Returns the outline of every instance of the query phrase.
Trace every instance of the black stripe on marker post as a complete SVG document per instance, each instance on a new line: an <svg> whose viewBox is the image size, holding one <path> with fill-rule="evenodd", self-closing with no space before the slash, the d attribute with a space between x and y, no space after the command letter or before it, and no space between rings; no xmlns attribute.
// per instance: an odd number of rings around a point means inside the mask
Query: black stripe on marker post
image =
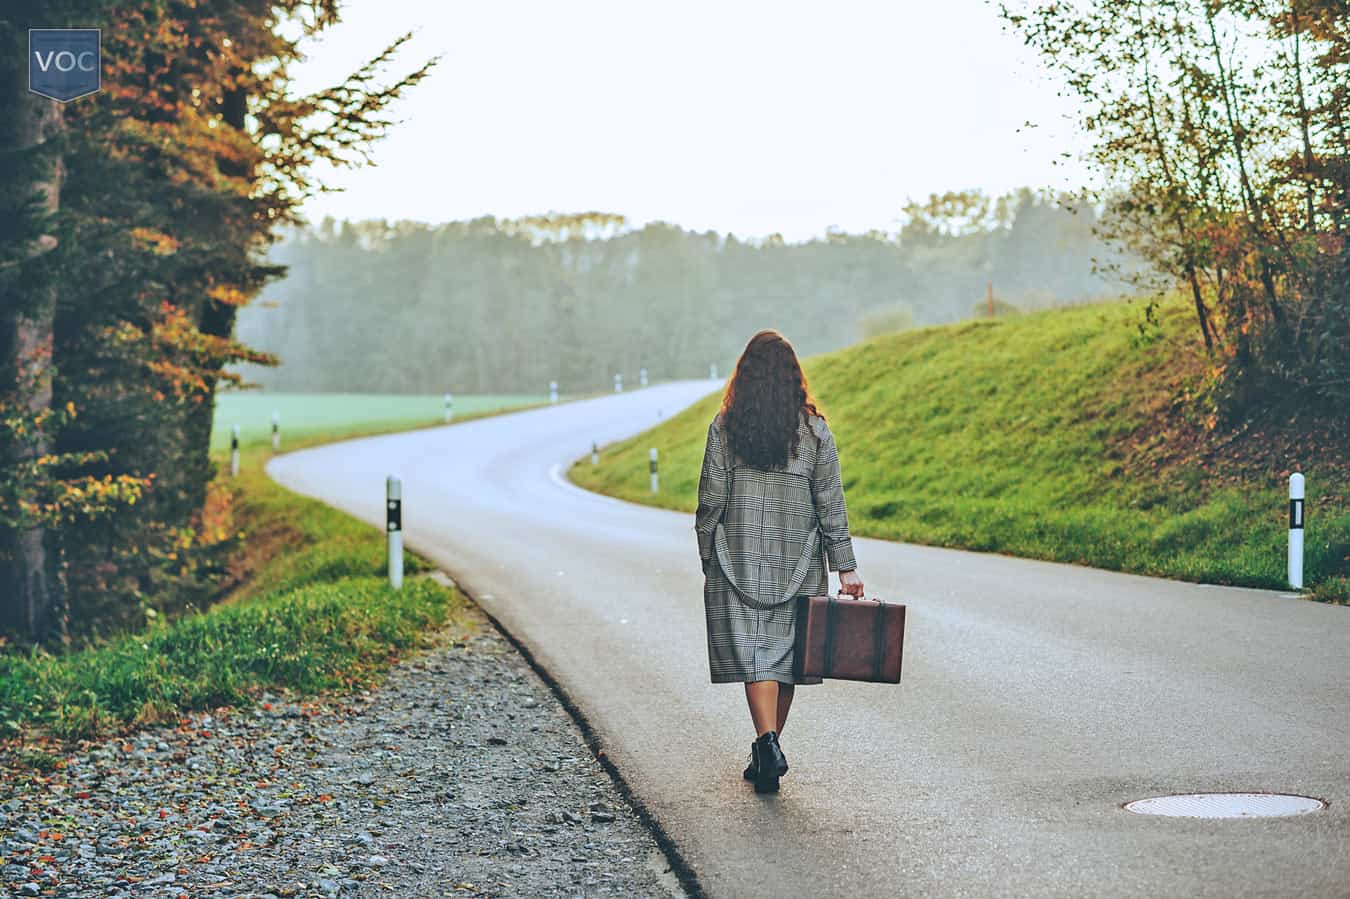
<svg viewBox="0 0 1350 899"><path fill-rule="evenodd" d="M389 475L386 479L386 532L387 568L390 588L397 590L401 589L403 581L402 491L402 482L397 476Z"/></svg>
<svg viewBox="0 0 1350 899"><path fill-rule="evenodd" d="M1304 499L1291 499L1289 503L1289 530L1304 529Z"/></svg>

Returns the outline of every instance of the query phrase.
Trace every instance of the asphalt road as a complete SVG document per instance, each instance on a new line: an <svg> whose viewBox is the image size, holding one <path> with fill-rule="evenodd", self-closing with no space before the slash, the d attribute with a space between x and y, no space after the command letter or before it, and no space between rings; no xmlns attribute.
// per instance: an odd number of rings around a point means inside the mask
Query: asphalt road
<svg viewBox="0 0 1350 899"><path fill-rule="evenodd" d="M855 538L855 550L869 594L907 604L906 649L900 686L835 682L801 688L781 742L792 766L777 795L757 796L740 777L753 733L740 686L708 684L699 563L691 515L644 507L582 491L558 474L592 446L636 433L721 386L719 381L689 381L405 434L360 439L279 456L267 468L280 483L382 526L384 477L403 477L406 545L440 564L528 647L582 706L615 764L676 842L710 896L1350 896L1350 611L1265 591L1202 586L1063 565ZM1130 799L1191 791L1284 791L1331 800L1327 809L1289 818L1210 820L1139 816L1120 807Z"/></svg>

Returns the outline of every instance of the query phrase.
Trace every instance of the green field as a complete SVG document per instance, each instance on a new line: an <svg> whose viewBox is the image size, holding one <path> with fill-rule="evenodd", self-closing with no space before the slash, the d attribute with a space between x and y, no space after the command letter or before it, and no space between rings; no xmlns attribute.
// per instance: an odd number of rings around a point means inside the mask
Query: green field
<svg viewBox="0 0 1350 899"><path fill-rule="evenodd" d="M348 436L391 430L400 430L445 423L443 395L316 394L270 393L254 391L228 391L218 394L212 436L212 450L228 449L232 424L240 424L241 446L270 445L273 411L280 413L283 450L294 440L320 435L331 437L337 433ZM454 412L456 419L548 402L548 395L455 395Z"/></svg>
<svg viewBox="0 0 1350 899"><path fill-rule="evenodd" d="M1287 480L1277 471L1253 474L1249 466L1217 460L1156 464L1166 433L1150 434L1159 413L1189 381L1177 360L1197 358L1194 322L1183 301L1169 300L1162 306L1160 326L1139 331L1140 304L1101 304L880 335L848 348L802 360L811 387L837 438L852 532L858 535L1019 555L1222 584L1284 588L1286 577ZM707 426L721 401L720 391L640 435L602 448L598 466L586 456L574 463L569 476L583 487L638 502L693 512ZM1301 460L1308 487L1305 584L1319 584L1325 598L1341 598L1350 586L1350 489L1343 464L1320 469L1316 460ZM648 447L661 452L661 494L649 492Z"/></svg>

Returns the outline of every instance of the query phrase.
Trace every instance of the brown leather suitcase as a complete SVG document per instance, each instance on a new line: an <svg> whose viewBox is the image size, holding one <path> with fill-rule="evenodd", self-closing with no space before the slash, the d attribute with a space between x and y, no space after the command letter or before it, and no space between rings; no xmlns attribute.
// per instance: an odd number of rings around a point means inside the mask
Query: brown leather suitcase
<svg viewBox="0 0 1350 899"><path fill-rule="evenodd" d="M798 600L795 636L794 667L800 676L892 683L900 682L905 614L905 605L869 599L846 598L842 596L803 597Z"/></svg>

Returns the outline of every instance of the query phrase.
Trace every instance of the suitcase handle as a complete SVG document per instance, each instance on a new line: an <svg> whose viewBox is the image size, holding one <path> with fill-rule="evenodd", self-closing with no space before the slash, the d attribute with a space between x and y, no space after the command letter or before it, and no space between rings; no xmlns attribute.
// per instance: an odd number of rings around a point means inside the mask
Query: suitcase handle
<svg viewBox="0 0 1350 899"><path fill-rule="evenodd" d="M868 599L868 597L856 597L844 594L841 590L837 594L836 599L843 599L856 600ZM880 599L874 596L875 597L870 597L871 601L879 603L883 603L883 600Z"/></svg>

